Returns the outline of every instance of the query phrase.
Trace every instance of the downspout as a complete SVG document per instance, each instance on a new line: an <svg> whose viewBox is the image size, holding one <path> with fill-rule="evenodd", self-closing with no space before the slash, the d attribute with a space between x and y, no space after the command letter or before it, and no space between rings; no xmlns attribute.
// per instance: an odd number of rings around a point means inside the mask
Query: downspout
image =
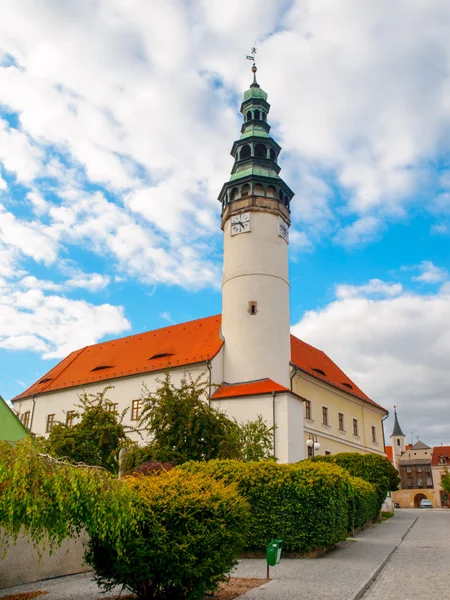
<svg viewBox="0 0 450 600"><path fill-rule="evenodd" d="M209 359L206 361L206 365L209 371L209 378L208 391L209 389L208 395L208 400L210 408L211 406L211 399L212 379L212 369L211 362Z"/></svg>
<svg viewBox="0 0 450 600"><path fill-rule="evenodd" d="M386 448L384 432L384 421L388 418L389 414L388 412L382 419L382 423L381 421L382 427L382 435L384 452L386 455ZM394 457L394 447L393 449L393 459Z"/></svg>
<svg viewBox="0 0 450 600"><path fill-rule="evenodd" d="M293 379L297 373L298 372L298 368L294 365L293 366L293 372L291 376L290 377L290 390L293 391Z"/></svg>
<svg viewBox="0 0 450 600"><path fill-rule="evenodd" d="M33 420L34 420L35 404L35 394L33 394L32 399L33 406L32 407L32 412L31 416L29 429L30 433L32 432Z"/></svg>
<svg viewBox="0 0 450 600"><path fill-rule="evenodd" d="M273 391L272 394L272 403L273 431L273 456L276 461L276 453L275 449L276 439L276 427L275 406L275 391Z"/></svg>

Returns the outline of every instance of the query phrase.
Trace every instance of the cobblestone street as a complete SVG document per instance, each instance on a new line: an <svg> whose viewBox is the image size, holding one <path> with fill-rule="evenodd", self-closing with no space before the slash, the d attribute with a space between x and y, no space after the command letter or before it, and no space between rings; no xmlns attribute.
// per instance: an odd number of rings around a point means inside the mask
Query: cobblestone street
<svg viewBox="0 0 450 600"><path fill-rule="evenodd" d="M419 518L372 586L362 598L366 600L393 600L400 597L404 600L448 600L450 596L450 575L449 562L450 540L450 510L416 510L411 512L418 514Z"/></svg>

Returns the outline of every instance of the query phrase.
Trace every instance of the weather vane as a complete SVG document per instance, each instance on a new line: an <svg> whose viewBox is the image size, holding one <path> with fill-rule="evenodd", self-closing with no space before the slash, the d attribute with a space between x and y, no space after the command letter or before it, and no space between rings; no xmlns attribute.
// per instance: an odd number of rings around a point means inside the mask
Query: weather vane
<svg viewBox="0 0 450 600"><path fill-rule="evenodd" d="M255 60L255 56L257 52L257 48L252 46L251 50L251 54L250 55L246 55L246 59L249 60L253 61L252 71L253 75L253 82L252 86L259 87L259 86L256 80L256 75L257 69Z"/></svg>

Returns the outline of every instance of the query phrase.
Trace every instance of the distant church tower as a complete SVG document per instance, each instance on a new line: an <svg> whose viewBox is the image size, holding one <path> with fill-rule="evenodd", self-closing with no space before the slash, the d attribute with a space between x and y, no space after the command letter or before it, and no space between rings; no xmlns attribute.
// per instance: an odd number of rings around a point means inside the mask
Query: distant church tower
<svg viewBox="0 0 450 600"><path fill-rule="evenodd" d="M240 110L244 118L240 139L234 143L231 152L235 160L229 181L225 183L218 198L222 205L222 228L224 232L224 258L222 300L222 333L225 340L224 381L234 383L269 378L289 388L290 354L290 288L288 270L288 254L290 215L290 203L294 193L279 176L280 168L277 161L281 148L270 135L270 127L267 121L270 105L267 101L267 95L256 81L256 66L252 65L253 82L244 95Z"/></svg>
<svg viewBox="0 0 450 600"><path fill-rule="evenodd" d="M391 435L392 449L392 453L394 466L398 469L398 462L400 457L405 451L405 436L400 427L397 416L396 408L394 405L394 423L393 430Z"/></svg>

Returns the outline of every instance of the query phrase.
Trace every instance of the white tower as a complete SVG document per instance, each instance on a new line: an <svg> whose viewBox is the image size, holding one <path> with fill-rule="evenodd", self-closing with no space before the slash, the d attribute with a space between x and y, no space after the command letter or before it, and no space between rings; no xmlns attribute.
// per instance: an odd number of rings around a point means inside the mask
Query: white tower
<svg viewBox="0 0 450 600"><path fill-rule="evenodd" d="M398 470L399 459L405 451L405 436L402 431L397 418L396 406L394 406L394 423L393 430L391 435L393 463Z"/></svg>
<svg viewBox="0 0 450 600"><path fill-rule="evenodd" d="M290 217L290 202L294 194L279 176L278 156L281 148L271 137L267 117L270 107L265 93L256 81L256 66L253 65L254 80L249 90L245 92L241 108L244 119L239 140L234 143L231 153L235 160L230 179L223 187L219 196L222 206L222 228L224 232L224 261L222 299L222 333L225 340L224 379L228 384L268 378L289 388L290 356L290 329L288 252Z"/></svg>

